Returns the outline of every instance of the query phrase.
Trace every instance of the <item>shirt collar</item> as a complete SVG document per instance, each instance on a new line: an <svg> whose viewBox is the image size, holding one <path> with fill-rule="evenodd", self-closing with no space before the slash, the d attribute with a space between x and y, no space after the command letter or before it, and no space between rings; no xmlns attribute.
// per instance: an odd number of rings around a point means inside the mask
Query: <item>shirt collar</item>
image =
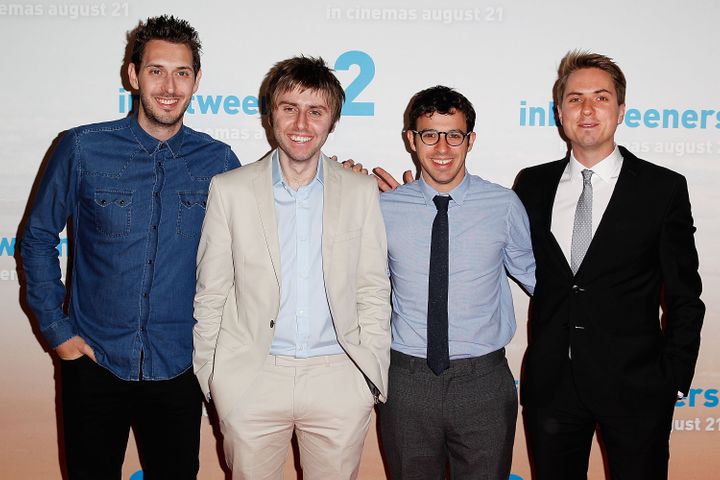
<svg viewBox="0 0 720 480"><path fill-rule="evenodd" d="M615 145L614 150L606 157L591 168L593 175L598 177L605 182L609 182L618 177L623 163L623 158L617 145ZM582 181L582 176L581 171L587 168L580 163L575 157L573 152L571 152L569 165L566 171L570 178L574 180Z"/></svg>
<svg viewBox="0 0 720 480"><path fill-rule="evenodd" d="M279 162L279 149L276 148L273 153L271 158L272 166L272 185L276 187L279 183L283 185L287 188L290 188L284 178ZM313 185L316 181L322 185L324 184L324 173L323 167L324 155L320 152L316 174L313 180L309 185Z"/></svg>
<svg viewBox="0 0 720 480"><path fill-rule="evenodd" d="M166 145L173 157L179 157L185 134L186 127L182 125L178 132L172 137L165 141L161 141L152 136L148 133L140 126L136 115L131 115L128 117L130 128L139 143L148 154L153 154L164 145Z"/></svg>
<svg viewBox="0 0 720 480"><path fill-rule="evenodd" d="M424 180L424 176L421 174L418 182L421 191L425 199L426 205L432 205L434 208L433 198L437 195L448 195L452 198L450 204L462 205L468 189L469 181L469 173L465 169L465 174L463 179L459 185L449 192L443 193L438 192L434 189Z"/></svg>

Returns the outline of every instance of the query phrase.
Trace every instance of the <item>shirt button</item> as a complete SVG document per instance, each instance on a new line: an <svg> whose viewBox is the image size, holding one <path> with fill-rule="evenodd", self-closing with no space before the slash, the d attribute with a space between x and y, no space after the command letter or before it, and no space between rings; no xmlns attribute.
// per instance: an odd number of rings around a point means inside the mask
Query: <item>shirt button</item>
<svg viewBox="0 0 720 480"><path fill-rule="evenodd" d="M275 323L273 319L271 319L270 322L270 328L274 328Z"/></svg>
<svg viewBox="0 0 720 480"><path fill-rule="evenodd" d="M148 297L148 293L146 292L144 292L143 295L144 298L147 298Z"/></svg>
<svg viewBox="0 0 720 480"><path fill-rule="evenodd" d="M150 227L154 230L157 230L157 225L152 225L152 227Z"/></svg>
<svg viewBox="0 0 720 480"><path fill-rule="evenodd" d="M149 261L148 259L148 264L151 265L153 264L153 260L151 258Z"/></svg>

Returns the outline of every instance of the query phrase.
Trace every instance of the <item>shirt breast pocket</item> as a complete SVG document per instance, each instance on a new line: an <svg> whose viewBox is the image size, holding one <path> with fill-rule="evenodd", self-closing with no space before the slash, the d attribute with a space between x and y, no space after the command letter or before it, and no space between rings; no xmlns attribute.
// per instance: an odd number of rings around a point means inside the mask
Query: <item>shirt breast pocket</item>
<svg viewBox="0 0 720 480"><path fill-rule="evenodd" d="M96 228L99 232L112 237L120 237L128 235L131 231L132 217L132 192L107 189L96 189L94 199L94 204Z"/></svg>
<svg viewBox="0 0 720 480"><path fill-rule="evenodd" d="M195 238L199 236L205 214L207 203L208 192L178 192L179 202L178 209L177 230L177 234L186 238Z"/></svg>

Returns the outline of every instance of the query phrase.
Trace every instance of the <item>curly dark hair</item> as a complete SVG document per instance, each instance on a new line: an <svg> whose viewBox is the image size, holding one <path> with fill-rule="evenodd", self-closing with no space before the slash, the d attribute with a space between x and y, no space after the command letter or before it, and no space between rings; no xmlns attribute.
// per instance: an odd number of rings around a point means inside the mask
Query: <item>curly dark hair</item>
<svg viewBox="0 0 720 480"><path fill-rule="evenodd" d="M418 92L412 99L409 111L409 129L414 130L417 126L417 121L420 116L427 115L431 115L435 113L446 114L456 111L464 113L466 121L467 133L472 132L475 124L476 114L472 103L463 95L449 87L438 85Z"/></svg>
<svg viewBox="0 0 720 480"><path fill-rule="evenodd" d="M136 70L139 72L145 48L148 42L152 40L161 40L177 44L184 44L191 50L193 59L193 69L196 76L201 67L200 53L202 48L197 31L185 20L179 19L173 16L164 15L160 16L148 18L145 22L140 21L137 27L129 33L128 37L132 44L131 53L131 61L135 66Z"/></svg>

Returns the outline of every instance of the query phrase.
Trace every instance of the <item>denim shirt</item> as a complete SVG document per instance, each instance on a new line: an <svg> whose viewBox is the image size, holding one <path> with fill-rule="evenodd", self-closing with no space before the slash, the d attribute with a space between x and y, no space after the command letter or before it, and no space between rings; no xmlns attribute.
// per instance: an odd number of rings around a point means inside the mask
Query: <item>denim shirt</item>
<svg viewBox="0 0 720 480"><path fill-rule="evenodd" d="M133 116L119 120L74 128L63 135L47 166L21 241L21 250L27 287L28 302L50 347L55 347L78 334L94 349L98 364L125 380L162 380L175 377L191 367L196 251L205 211L209 182L212 176L238 166L239 162L229 146L184 126L169 140L162 142L147 134ZM70 216L71 220L69 231L72 264L68 269L71 280L70 299L67 314L62 309L67 290L61 281L61 271L56 246Z"/></svg>

